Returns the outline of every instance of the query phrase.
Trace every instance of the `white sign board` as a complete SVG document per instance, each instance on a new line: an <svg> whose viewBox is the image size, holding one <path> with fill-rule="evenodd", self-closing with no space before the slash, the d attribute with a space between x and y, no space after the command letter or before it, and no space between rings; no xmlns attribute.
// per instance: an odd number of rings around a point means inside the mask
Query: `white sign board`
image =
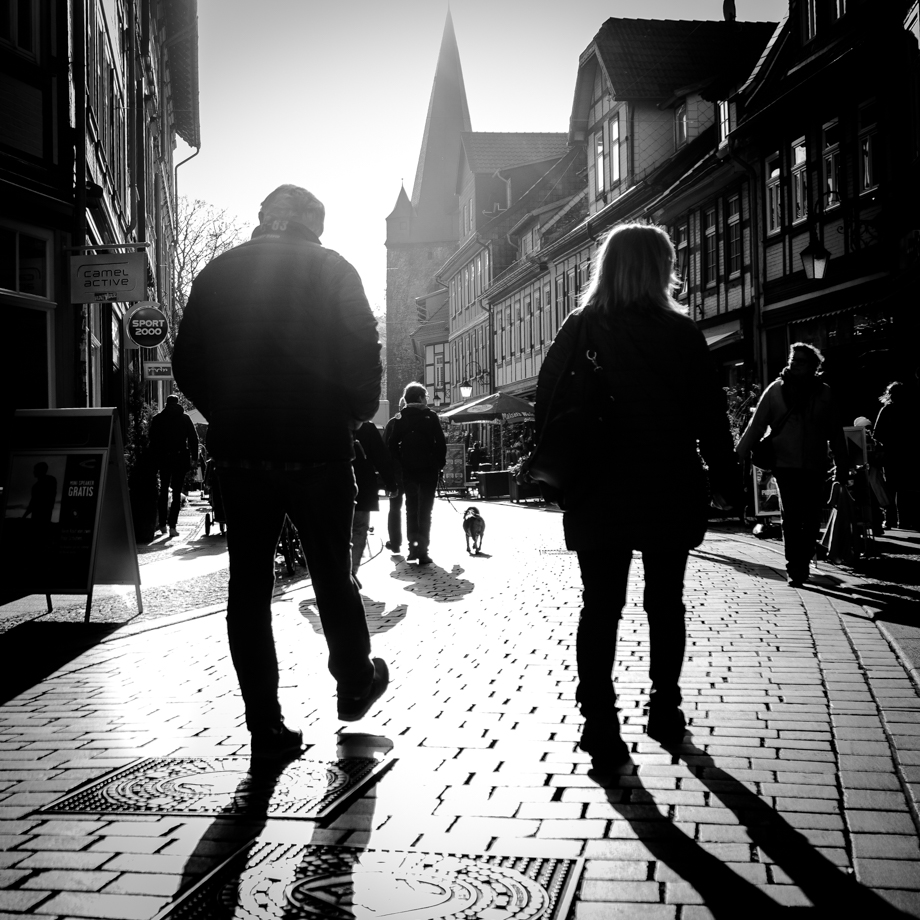
<svg viewBox="0 0 920 920"><path fill-rule="evenodd" d="M96 255L84 254L71 256L71 303L91 303L103 301L137 301L146 299L146 255L142 253L114 253Z"/></svg>
<svg viewBox="0 0 920 920"><path fill-rule="evenodd" d="M144 375L146 380L162 380L173 379L173 375L171 362L156 362L148 361L144 363Z"/></svg>

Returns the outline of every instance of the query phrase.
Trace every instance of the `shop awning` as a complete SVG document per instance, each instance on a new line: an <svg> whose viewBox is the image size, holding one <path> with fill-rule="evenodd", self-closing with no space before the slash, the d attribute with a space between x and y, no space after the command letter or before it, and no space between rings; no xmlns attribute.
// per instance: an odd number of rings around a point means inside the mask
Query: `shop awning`
<svg viewBox="0 0 920 920"><path fill-rule="evenodd" d="M707 346L711 349L719 348L731 344L741 341L743 337L740 330L733 330L735 331L722 332L712 335L706 335Z"/></svg>

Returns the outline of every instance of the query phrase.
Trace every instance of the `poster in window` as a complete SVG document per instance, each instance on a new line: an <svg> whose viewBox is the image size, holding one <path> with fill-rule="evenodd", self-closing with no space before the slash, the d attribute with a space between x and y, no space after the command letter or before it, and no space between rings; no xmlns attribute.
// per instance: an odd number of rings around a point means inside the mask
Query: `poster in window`
<svg viewBox="0 0 920 920"><path fill-rule="evenodd" d="M760 469L756 466L752 467L754 502L754 513L756 517L780 517L779 493L775 478L772 473Z"/></svg>

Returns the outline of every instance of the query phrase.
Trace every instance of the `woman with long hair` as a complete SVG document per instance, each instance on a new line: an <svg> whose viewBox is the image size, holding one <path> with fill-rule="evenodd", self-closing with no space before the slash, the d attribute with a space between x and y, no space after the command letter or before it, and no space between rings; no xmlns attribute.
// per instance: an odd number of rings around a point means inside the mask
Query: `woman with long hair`
<svg viewBox="0 0 920 920"><path fill-rule="evenodd" d="M685 644L683 581L689 550L702 542L707 526L709 492L700 452L707 463L713 493L723 508L734 502L740 485L725 401L703 334L673 298L675 250L665 230L657 226L633 223L614 226L599 249L588 289L558 332L539 374L536 404L536 431L541 432L546 419L587 398L584 378L591 375L588 354L603 371L604 391L598 418L580 447L586 475L565 489L563 499L566 547L577 553L583 586L583 604L576 636L578 683L576 698L584 721L579 746L591 756L595 770L615 768L628 760L631 752L621 736L612 677L619 619L626 600L628 575L634 550L642 554L645 579L643 604L648 617L650 637L650 682L647 735L668 746L682 742L686 726L679 683Z"/></svg>

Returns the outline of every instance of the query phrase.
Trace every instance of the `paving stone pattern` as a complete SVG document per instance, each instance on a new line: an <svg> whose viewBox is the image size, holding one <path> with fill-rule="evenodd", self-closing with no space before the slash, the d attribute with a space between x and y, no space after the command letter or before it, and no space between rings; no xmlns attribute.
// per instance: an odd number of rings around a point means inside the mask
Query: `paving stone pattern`
<svg viewBox="0 0 920 920"><path fill-rule="evenodd" d="M432 567L420 570L397 557L379 556L359 571L376 653L391 663L392 687L361 723L339 724L310 585L286 592L274 606L285 718L303 728L312 758L391 753L396 765L345 809L319 824L275 820L263 814L231 817L47 815L37 809L139 757L245 757L249 742L219 614L156 629L137 625L112 635L0 709L0 916L151 918L250 840L462 854L586 860L571 914L577 920L621 917L683 920L771 913L812 904L814 916L920 916L920 851L915 823L920 749L917 689L866 609L828 566L815 588L789 588L775 547L736 534L713 534L690 559L687 579L688 645L682 686L692 735L680 749L668 752L645 736L649 634L641 606L641 561L634 562L615 669L623 726L633 762L611 778L589 776L589 759L577 749L574 640L581 597L576 558L563 550L560 515L541 508L481 503L487 524L483 556L465 555L459 513L450 503L436 504Z"/></svg>

